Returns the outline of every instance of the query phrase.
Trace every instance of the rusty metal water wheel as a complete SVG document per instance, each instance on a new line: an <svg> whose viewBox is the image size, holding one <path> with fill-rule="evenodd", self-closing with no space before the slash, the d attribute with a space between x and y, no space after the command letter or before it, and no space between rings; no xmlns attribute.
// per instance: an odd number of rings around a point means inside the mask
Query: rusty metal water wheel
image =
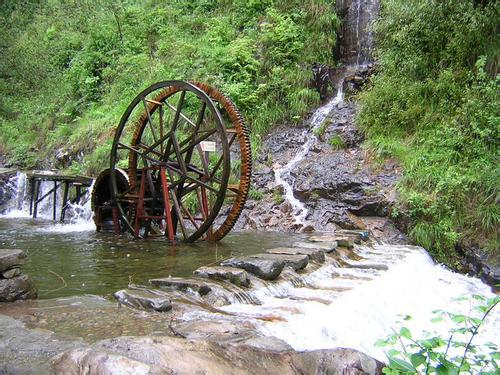
<svg viewBox="0 0 500 375"><path fill-rule="evenodd" d="M110 172L113 198L121 217L121 225L136 237L145 237L152 234L161 234L188 242L201 238L218 241L225 236L233 226L242 210L248 193L251 169L250 143L246 127L234 104L216 89L204 84L175 81L166 81L152 85L138 95L127 108L116 131L112 148ZM120 191L117 171L121 168L126 168L130 184L126 191ZM224 210L225 215L218 216L222 206L230 208Z"/></svg>

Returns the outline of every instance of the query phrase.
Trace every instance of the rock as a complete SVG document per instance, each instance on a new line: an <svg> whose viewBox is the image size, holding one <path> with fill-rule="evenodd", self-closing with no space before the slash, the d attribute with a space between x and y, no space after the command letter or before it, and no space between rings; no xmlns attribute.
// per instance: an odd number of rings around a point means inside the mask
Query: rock
<svg viewBox="0 0 500 375"><path fill-rule="evenodd" d="M353 248L354 244L352 239L346 236L341 236L333 234L334 235L329 235L311 236L309 239L310 241L318 243L333 242L337 242L338 246L350 248ZM356 239L358 243L361 240L357 239Z"/></svg>
<svg viewBox="0 0 500 375"><path fill-rule="evenodd" d="M44 330L27 328L24 323L19 320L0 313L0 374L10 375L23 374L52 374L50 367L50 359L59 353L82 346L82 341L66 337L59 337L52 332ZM31 318L36 314L30 313Z"/></svg>
<svg viewBox="0 0 500 375"><path fill-rule="evenodd" d="M130 288L118 291L114 295L119 303L133 308L145 310L152 310L160 312L165 312L172 309L171 301L167 293L157 290L152 290L144 288Z"/></svg>
<svg viewBox="0 0 500 375"><path fill-rule="evenodd" d="M267 250L267 253L274 254L278 254L295 255L300 254L308 256L310 260L322 263L325 261L325 251L318 249L296 248L291 248L280 247Z"/></svg>
<svg viewBox="0 0 500 375"><path fill-rule="evenodd" d="M329 242L319 242L315 243L307 242L297 242L293 243L292 247L303 248L321 250L325 251L325 252L329 253L333 251L337 248L338 245L336 241L333 241Z"/></svg>
<svg viewBox="0 0 500 375"><path fill-rule="evenodd" d="M304 269L307 265L309 261L309 255L299 254L292 255L286 254L278 254L266 253L264 254L258 254L250 256L260 259L267 259L276 260L284 262L285 266L289 266L296 271Z"/></svg>
<svg viewBox="0 0 500 375"><path fill-rule="evenodd" d="M355 236L359 237L360 240L365 241L369 239L370 233L368 230L350 230L344 229L338 231L338 234L355 235Z"/></svg>
<svg viewBox="0 0 500 375"><path fill-rule="evenodd" d="M188 340L181 338L162 336L149 337L123 337L98 342L89 347L70 350L55 357L52 363L54 371L59 374L70 374L93 373L105 375L122 373L149 374L198 374L277 374L281 375L304 374L380 374L383 364L360 352L350 349L317 350L305 352L296 352L292 350L282 350L286 348L281 342L277 350L272 350L276 339L258 338L249 341L223 343L200 340Z"/></svg>
<svg viewBox="0 0 500 375"><path fill-rule="evenodd" d="M255 326L249 322L241 321L234 321L222 319L218 320L202 320L198 319L184 322L174 322L171 327L172 331L178 336L182 336L190 340L205 340L219 342L225 342L233 340L241 341L242 340L255 335Z"/></svg>
<svg viewBox="0 0 500 375"><path fill-rule="evenodd" d="M0 302L12 302L16 300L35 299L37 296L37 292L34 286L32 279L28 275L22 274L21 275L10 279L0 279Z"/></svg>
<svg viewBox="0 0 500 375"><path fill-rule="evenodd" d="M199 277L211 279L216 280L226 280L238 286L248 287L250 284L250 280L246 271L242 269L230 267L220 267L222 266L207 267L203 266L194 271L194 275Z"/></svg>
<svg viewBox="0 0 500 375"><path fill-rule="evenodd" d="M8 270L12 268L18 267L24 264L26 256L22 250L12 249L0 249L0 272Z"/></svg>
<svg viewBox="0 0 500 375"><path fill-rule="evenodd" d="M21 270L18 268L12 268L2 273L2 277L6 279L10 279L20 275L21 274Z"/></svg>
<svg viewBox="0 0 500 375"><path fill-rule="evenodd" d="M270 259L258 258L251 256L253 257L244 257L232 258L221 263L222 266L229 266L243 269L264 280L274 280L279 276L285 265L284 260Z"/></svg>
<svg viewBox="0 0 500 375"><path fill-rule="evenodd" d="M161 368L154 365L149 365L143 362L136 361L123 355L119 355L99 349L83 348L79 348L55 357L52 369L58 374L76 375L85 374L108 375L129 374L140 375L159 374L164 373Z"/></svg>
<svg viewBox="0 0 500 375"><path fill-rule="evenodd" d="M166 278L161 278L148 280L151 284L160 287L165 287L170 288L174 290L179 290L184 291L191 290L201 296L203 296L211 292L211 287L202 281L194 279L183 278L173 277L168 277Z"/></svg>

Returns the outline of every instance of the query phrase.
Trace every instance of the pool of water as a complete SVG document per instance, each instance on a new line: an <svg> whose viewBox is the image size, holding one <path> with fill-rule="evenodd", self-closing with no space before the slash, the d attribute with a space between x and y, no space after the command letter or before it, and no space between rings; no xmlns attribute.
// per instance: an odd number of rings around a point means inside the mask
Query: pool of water
<svg viewBox="0 0 500 375"><path fill-rule="evenodd" d="M32 276L42 299L89 294L93 294L109 297L116 291L127 286L129 283L146 284L150 278L173 276L190 276L195 269L203 265L208 265L233 256L259 253L272 247L288 245L301 238L301 235L291 235L287 233L246 232L229 234L223 241L217 243L199 242L192 244L182 244L173 245L163 239L133 240L124 235L119 237L108 233L97 233L90 227L83 231L75 226L75 231L71 231L71 226L58 225L49 220L25 218L0 218L0 248L24 249L28 257L27 262L22 268L24 272Z"/></svg>

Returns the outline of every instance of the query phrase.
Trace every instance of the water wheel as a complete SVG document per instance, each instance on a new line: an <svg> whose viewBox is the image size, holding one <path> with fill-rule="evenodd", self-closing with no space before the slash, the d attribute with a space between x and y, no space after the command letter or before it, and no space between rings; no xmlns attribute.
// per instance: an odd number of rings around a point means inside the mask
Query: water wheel
<svg viewBox="0 0 500 375"><path fill-rule="evenodd" d="M179 81L166 81L154 84L143 91L133 100L124 113L116 130L111 153L109 172L113 205L117 207L120 218L120 226L138 238L159 234L189 242L199 239L220 240L231 230L243 208L248 193L251 170L251 153L248 131L238 111L232 102L215 88L204 84ZM122 185L122 169L126 170L129 186L125 190Z"/></svg>

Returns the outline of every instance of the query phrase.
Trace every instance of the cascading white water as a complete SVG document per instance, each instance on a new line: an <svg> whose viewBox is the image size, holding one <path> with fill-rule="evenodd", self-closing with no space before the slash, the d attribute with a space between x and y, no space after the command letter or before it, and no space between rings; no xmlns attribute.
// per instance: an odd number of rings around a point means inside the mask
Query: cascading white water
<svg viewBox="0 0 500 375"><path fill-rule="evenodd" d="M71 232L93 230L95 229L92 218L93 214L91 210L91 205L89 193L87 193L82 199L80 203L70 203L66 211L66 216L69 222L65 224L57 224L49 226L42 226L37 228L38 231ZM31 217L29 210L29 194L26 174L22 172L19 172L7 182L7 188L12 192L12 196L5 212L0 215L0 217L11 218L27 218ZM43 219L52 219L53 201L53 197L50 193L45 199L41 201L38 207L38 213L37 217ZM43 181L40 186L40 190L39 197L42 197L53 188L53 182L49 181ZM56 212L60 214L62 200L61 198L62 194L59 188L56 197L56 201L57 205ZM92 191L92 186L88 191Z"/></svg>
<svg viewBox="0 0 500 375"><path fill-rule="evenodd" d="M258 305L234 303L221 309L234 314L240 319L252 321L263 334L280 338L297 350L308 350L346 347L360 350L380 360L386 360L383 350L374 345L376 341L392 333L392 329L398 329L403 316L409 315L413 318L401 324L410 329L415 337L421 337L424 331L435 330L446 338L450 327L445 323L431 323L432 311L441 310L469 315L471 311L470 302L455 300L459 296L479 294L489 297L494 296L487 285L476 279L452 272L439 265L435 264L423 248L409 246L379 245L372 248L359 247L355 250L364 260L350 262L350 267L337 267L330 263L304 277L302 285L295 286L288 281L272 287L266 286L251 292L251 297L260 301ZM500 313L497 308L490 316L475 343L495 342L500 326ZM225 319L219 314L203 313L204 318ZM386 266L376 270L377 264Z"/></svg>
<svg viewBox="0 0 500 375"><path fill-rule="evenodd" d="M307 139L302 146L300 151L286 164L282 167L276 168L274 170L276 184L282 186L284 190L284 197L290 204L292 208L295 222L297 224L304 224L308 211L304 204L294 196L293 189L293 184L294 180L291 175L291 172L299 162L305 158L311 149L317 143L317 138L314 133L314 130L319 127L337 104L343 101L343 85L340 81L336 96L324 105L317 109L313 114L310 120L310 125L308 129L303 132L302 136Z"/></svg>

